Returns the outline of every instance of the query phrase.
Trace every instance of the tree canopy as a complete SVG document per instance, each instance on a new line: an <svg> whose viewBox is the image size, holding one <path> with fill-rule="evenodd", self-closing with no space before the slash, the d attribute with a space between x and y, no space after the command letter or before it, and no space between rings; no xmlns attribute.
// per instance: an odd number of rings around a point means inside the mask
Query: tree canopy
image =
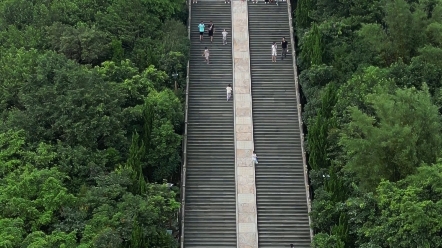
<svg viewBox="0 0 442 248"><path fill-rule="evenodd" d="M182 0L95 0L49 1L1 0L0 8L0 119L0 247L73 247L88 248L93 247L114 248L179 247L175 236L178 230L177 215L180 206L176 188L169 185L179 184L180 176L182 128L183 124L183 91L189 47L186 24L187 18L186 2ZM172 73L178 73L178 90L171 77Z"/></svg>
<svg viewBox="0 0 442 248"><path fill-rule="evenodd" d="M297 46L299 77L305 99L303 117L307 130L306 149L308 153L310 184L314 197L312 204L312 227L315 233L313 247L322 248L351 248L442 247L442 222L440 217L441 187L440 179L441 137L442 44L440 40L442 19L442 0L409 0L374 1L338 0L299 0L293 3L296 7L294 21L298 42Z"/></svg>

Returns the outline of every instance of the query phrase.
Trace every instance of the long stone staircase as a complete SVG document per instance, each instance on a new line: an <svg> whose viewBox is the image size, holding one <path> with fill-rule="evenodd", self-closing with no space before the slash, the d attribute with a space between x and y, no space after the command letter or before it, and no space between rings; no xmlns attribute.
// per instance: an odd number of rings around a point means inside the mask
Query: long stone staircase
<svg viewBox="0 0 442 248"><path fill-rule="evenodd" d="M283 36L289 41L290 49L290 32L287 3L279 1L279 7L273 4L265 5L261 2L257 4L249 3L248 7L249 15L249 30L253 110L254 146L260 162L256 166L256 191L257 196L259 248L268 248L287 247L291 244L298 248L310 247L310 233L303 164L294 77L293 59L290 50L286 59L281 60L279 44L279 56L276 63L271 63L271 46L274 41L280 43Z"/></svg>
<svg viewBox="0 0 442 248"><path fill-rule="evenodd" d="M201 1L191 6L191 50L189 84L187 147L186 192L184 214L184 248L237 248L236 223L235 172L234 129L233 103L226 101L226 85L232 83L231 12L230 5L220 1ZM209 21L213 21L215 28L214 42L211 43L206 31L203 42L199 41L198 23L205 21L206 27ZM210 49L210 65L205 64L202 54L205 46ZM228 45L222 45L222 37L221 32L224 27L229 32L228 39Z"/></svg>

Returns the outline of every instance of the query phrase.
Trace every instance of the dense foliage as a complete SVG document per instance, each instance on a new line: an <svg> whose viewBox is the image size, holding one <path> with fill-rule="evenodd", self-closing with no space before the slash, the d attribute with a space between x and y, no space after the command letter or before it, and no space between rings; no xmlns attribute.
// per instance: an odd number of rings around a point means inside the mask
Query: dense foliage
<svg viewBox="0 0 442 248"><path fill-rule="evenodd" d="M300 81L306 101L303 116L308 132L306 145L310 170L310 181L314 195L311 217L315 234L313 246L319 248L348 248L352 247L375 248L430 248L442 247L442 163L441 158L442 138L441 134L442 80L442 0L296 0L295 21L298 44L298 64L300 71Z"/></svg>
<svg viewBox="0 0 442 248"><path fill-rule="evenodd" d="M118 248L177 247L176 239L167 230L176 231L178 205L176 190L170 183L179 184L182 123L183 123L182 90L184 86L189 43L187 37L185 0L0 0L0 7L0 177L0 247L10 248L29 247L89 247ZM178 72L177 87L171 75Z"/></svg>

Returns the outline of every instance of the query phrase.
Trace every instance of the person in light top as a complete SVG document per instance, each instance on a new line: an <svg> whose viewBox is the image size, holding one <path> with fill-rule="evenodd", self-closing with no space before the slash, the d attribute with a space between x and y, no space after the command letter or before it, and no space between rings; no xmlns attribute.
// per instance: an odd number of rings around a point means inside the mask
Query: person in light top
<svg viewBox="0 0 442 248"><path fill-rule="evenodd" d="M232 88L230 84L228 84L227 88L226 86L227 96L227 101L229 101L231 97L232 93Z"/></svg>
<svg viewBox="0 0 442 248"><path fill-rule="evenodd" d="M208 48L206 46L202 56L206 57L205 58L206 63L209 64L209 57L210 53Z"/></svg>
<svg viewBox="0 0 442 248"><path fill-rule="evenodd" d="M257 156L254 150L252 153L252 160L254 164L258 164L258 161Z"/></svg>
<svg viewBox="0 0 442 248"><path fill-rule="evenodd" d="M225 28L222 33L223 39L223 45L226 45L227 43L227 35L228 33Z"/></svg>
<svg viewBox="0 0 442 248"><path fill-rule="evenodd" d="M272 62L276 62L277 54L277 46L276 42L273 42L272 47Z"/></svg>
<svg viewBox="0 0 442 248"><path fill-rule="evenodd" d="M203 21L201 21L201 22L198 26L199 31L200 35L200 41L204 40L203 39L203 37L205 30L205 25Z"/></svg>

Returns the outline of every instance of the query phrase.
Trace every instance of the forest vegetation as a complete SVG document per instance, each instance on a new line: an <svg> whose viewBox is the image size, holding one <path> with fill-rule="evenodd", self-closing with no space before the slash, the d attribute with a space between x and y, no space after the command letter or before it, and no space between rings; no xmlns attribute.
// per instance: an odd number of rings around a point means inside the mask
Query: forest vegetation
<svg viewBox="0 0 442 248"><path fill-rule="evenodd" d="M177 186L180 179L181 151L183 120L183 91L185 83L189 46L187 27L187 9L184 0L0 0L0 248L80 247L115 248L178 247L174 237L177 227L177 213L180 206ZM175 81L172 74L179 74Z"/></svg>
<svg viewBox="0 0 442 248"><path fill-rule="evenodd" d="M179 247L173 235L177 229L178 189L170 184L179 185L183 118L183 96L189 47L186 24L187 14L184 0L0 0L0 232L0 248L78 247L116 248L125 247ZM306 146L310 170L309 175L313 198L311 217L315 236L312 245L317 248L430 248L442 247L442 142L441 131L442 87L442 0L293 0L295 32L297 37L299 77L305 99L303 120L308 132Z"/></svg>
<svg viewBox="0 0 442 248"><path fill-rule="evenodd" d="M308 156L310 185L313 196L311 218L315 234L313 244L317 248L433 248L442 247L442 158L441 154L442 66L442 0L298 0L293 2L295 30L298 42L297 46L299 77L304 97L303 121L308 131L306 145Z"/></svg>

